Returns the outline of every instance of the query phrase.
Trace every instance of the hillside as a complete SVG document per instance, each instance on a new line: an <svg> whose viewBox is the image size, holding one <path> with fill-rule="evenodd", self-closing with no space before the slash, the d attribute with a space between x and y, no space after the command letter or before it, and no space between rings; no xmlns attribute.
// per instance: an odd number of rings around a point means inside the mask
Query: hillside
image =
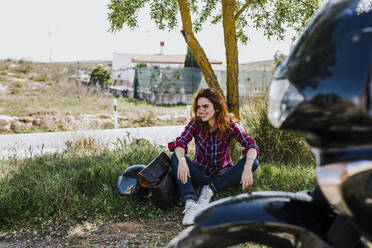
<svg viewBox="0 0 372 248"><path fill-rule="evenodd" d="M76 63L37 63L28 61L0 60L0 133L16 133L50 131L60 131L90 129L105 129L114 127L113 114L113 104L114 96L106 91L79 85L72 79L76 74ZM158 125L184 124L186 120L186 106L161 107L149 105L142 101L130 99L118 98L118 127L132 127ZM80 63L79 68L89 68L95 65L93 60Z"/></svg>

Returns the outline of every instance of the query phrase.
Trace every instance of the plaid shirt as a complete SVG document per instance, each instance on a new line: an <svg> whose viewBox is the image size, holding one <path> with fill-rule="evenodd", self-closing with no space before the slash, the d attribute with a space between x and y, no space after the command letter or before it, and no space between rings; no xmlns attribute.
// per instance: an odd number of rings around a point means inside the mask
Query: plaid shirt
<svg viewBox="0 0 372 248"><path fill-rule="evenodd" d="M175 141L168 143L168 148L172 153L176 147L180 147L184 148L187 154L187 144L194 138L196 150L195 159L194 157L193 163L201 169L203 170L206 177L213 176L218 176L220 175L229 168L233 166L230 154L230 142L233 137L245 148L243 154L244 156L251 147L259 151L259 149L254 139L248 136L240 126L234 121L231 122L230 127L230 133L225 134L223 138L218 138L217 131L207 135L203 135L199 129L195 125L193 121L191 121L186 125L185 129L179 137L177 137Z"/></svg>

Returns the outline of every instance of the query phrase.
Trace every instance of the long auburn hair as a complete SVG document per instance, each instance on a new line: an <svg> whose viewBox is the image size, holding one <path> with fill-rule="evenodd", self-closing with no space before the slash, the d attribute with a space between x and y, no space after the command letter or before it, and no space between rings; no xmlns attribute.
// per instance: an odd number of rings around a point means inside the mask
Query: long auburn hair
<svg viewBox="0 0 372 248"><path fill-rule="evenodd" d="M197 128L201 130L201 133L205 135L209 134L209 127L208 122L203 122L197 114L197 103L199 98L203 97L208 99L213 104L215 112L216 125L217 137L221 138L228 132L230 131L230 122L234 119L234 115L228 112L228 108L225 100L218 90L211 88L200 88L194 95L193 101L192 103L191 120L193 120Z"/></svg>

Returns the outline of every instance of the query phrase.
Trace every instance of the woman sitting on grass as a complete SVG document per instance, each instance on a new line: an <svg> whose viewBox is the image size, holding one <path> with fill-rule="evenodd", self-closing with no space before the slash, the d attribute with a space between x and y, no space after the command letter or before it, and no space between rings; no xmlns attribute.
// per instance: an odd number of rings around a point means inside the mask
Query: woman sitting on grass
<svg viewBox="0 0 372 248"><path fill-rule="evenodd" d="M209 88L205 89L202 88L195 94L192 105L192 120L186 125L185 129L179 137L174 141L168 144L169 150L173 153L171 159L173 168L181 194L185 203L183 225L192 225L197 212L208 205L213 194L227 187L241 183L243 191L249 186L253 184L253 178L252 173L257 169L258 161L256 160L258 152L258 147L254 139L248 136L233 118L233 114L227 112L227 106L223 97L217 90ZM233 165L230 156L230 144L233 137L245 148L243 152L243 158L235 165ZM187 145L194 137L196 152L195 157L192 162L185 154L187 153ZM192 186L202 186L201 194L198 200Z"/></svg>

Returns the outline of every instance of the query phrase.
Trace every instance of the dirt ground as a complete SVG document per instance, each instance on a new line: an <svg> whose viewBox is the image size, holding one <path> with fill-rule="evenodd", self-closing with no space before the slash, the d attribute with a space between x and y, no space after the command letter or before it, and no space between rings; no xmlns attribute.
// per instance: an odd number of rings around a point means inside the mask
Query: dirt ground
<svg viewBox="0 0 372 248"><path fill-rule="evenodd" d="M57 229L45 232L41 235L35 231L31 232L21 229L16 232L8 233L0 237L0 248L11 247L27 248L36 247L40 248L55 247L95 247L99 248L110 247L165 247L171 239L184 229L179 220L165 220L128 221L96 224L86 223L72 227L66 231L61 231Z"/></svg>

